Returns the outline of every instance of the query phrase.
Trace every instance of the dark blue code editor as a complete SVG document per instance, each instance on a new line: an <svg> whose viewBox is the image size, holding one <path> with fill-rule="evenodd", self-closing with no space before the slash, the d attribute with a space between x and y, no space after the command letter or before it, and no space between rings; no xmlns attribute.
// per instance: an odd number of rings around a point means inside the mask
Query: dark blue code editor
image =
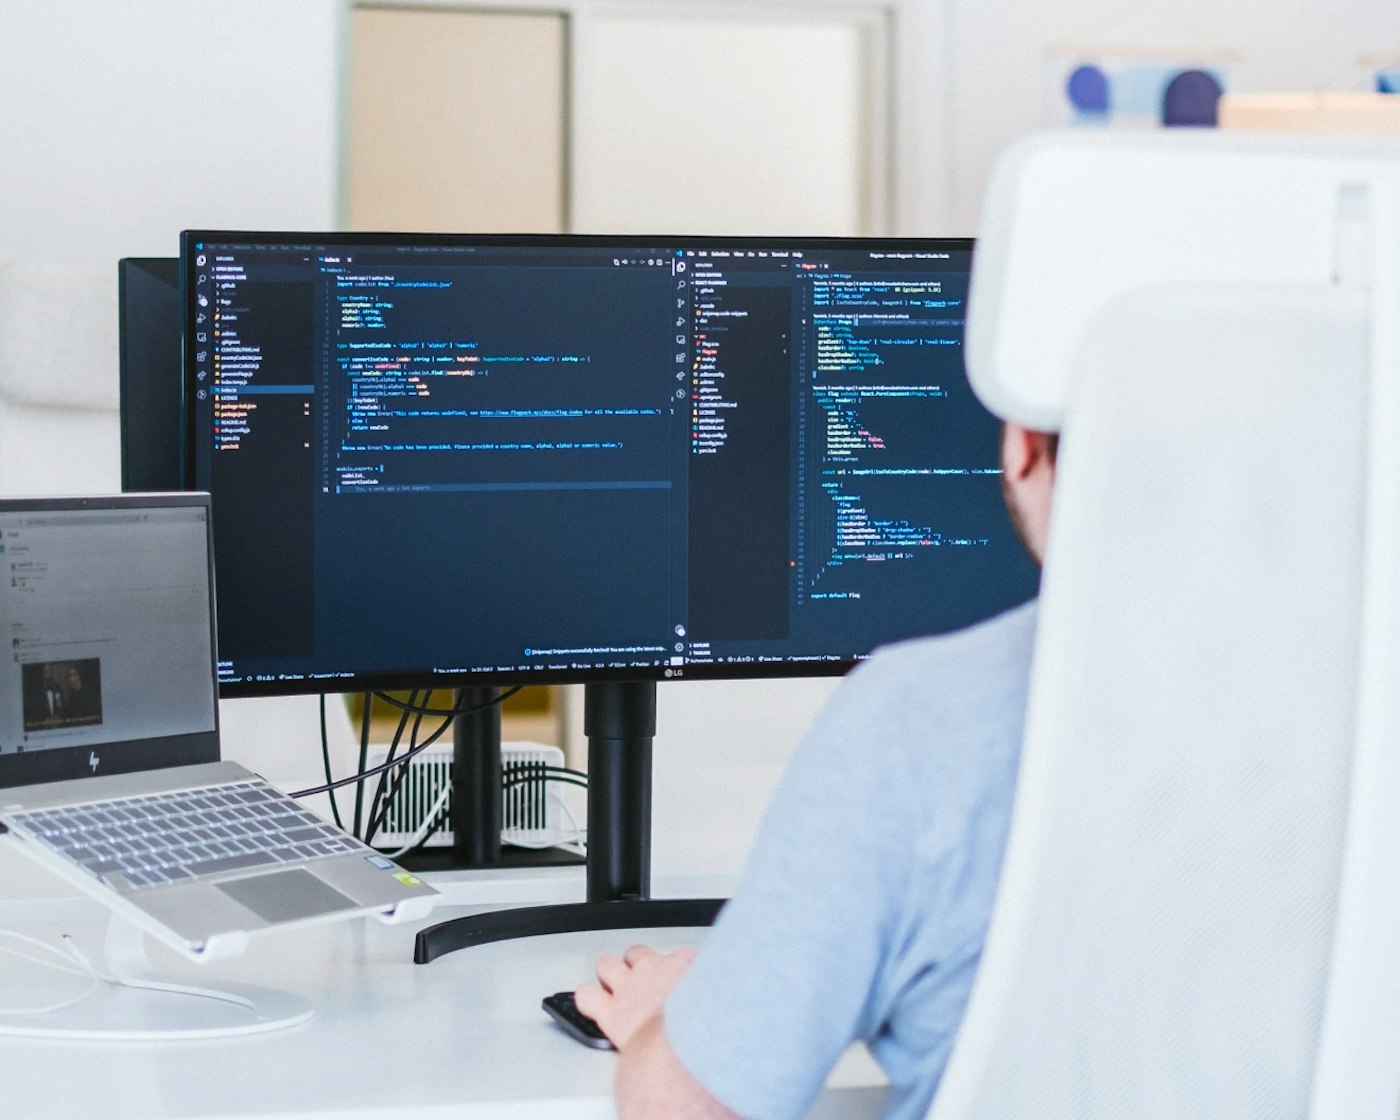
<svg viewBox="0 0 1400 1120"><path fill-rule="evenodd" d="M973 624L1033 596L1037 573L1016 539L1001 500L997 423L973 397L964 372L962 342L972 251L970 241L635 241L190 233L185 235L186 344L195 485L213 491L223 683L272 691L324 680L326 689L427 681L650 679L840 672L881 644Z"/></svg>

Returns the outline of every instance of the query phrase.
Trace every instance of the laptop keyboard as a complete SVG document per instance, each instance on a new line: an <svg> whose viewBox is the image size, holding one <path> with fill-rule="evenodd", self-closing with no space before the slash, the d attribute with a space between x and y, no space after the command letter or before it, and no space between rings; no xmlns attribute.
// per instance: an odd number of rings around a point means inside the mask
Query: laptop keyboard
<svg viewBox="0 0 1400 1120"><path fill-rule="evenodd" d="M363 849L361 845L264 782L242 781L225 785L17 814L10 818L31 831L46 844L120 891L128 891L256 867L318 859Z"/></svg>

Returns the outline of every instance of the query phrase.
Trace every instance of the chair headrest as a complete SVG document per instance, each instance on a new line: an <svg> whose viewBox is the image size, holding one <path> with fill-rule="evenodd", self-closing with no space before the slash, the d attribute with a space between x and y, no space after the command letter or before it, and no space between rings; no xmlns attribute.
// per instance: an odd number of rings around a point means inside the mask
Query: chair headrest
<svg viewBox="0 0 1400 1120"><path fill-rule="evenodd" d="M1067 132L1037 136L1013 146L999 163L990 184L969 297L966 358L972 386L991 412L1027 427L1058 431L1071 393L1076 352L1091 319L1118 298L1165 284L1368 282L1375 244L1397 245L1373 227L1397 209L1373 201L1383 191L1400 200L1400 143L1391 140L1206 133L1091 134Z"/></svg>

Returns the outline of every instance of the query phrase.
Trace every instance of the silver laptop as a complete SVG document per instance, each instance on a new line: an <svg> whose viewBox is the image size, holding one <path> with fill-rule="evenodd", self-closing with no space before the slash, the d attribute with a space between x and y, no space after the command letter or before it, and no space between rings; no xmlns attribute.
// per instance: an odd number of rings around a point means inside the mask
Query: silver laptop
<svg viewBox="0 0 1400 1120"><path fill-rule="evenodd" d="M241 766L219 758L210 507L208 494L132 494L89 498L0 499L0 832L38 861L192 958L236 954L253 933L291 925L373 914L387 921L420 918L430 910L437 892L381 855L311 813Z"/></svg>

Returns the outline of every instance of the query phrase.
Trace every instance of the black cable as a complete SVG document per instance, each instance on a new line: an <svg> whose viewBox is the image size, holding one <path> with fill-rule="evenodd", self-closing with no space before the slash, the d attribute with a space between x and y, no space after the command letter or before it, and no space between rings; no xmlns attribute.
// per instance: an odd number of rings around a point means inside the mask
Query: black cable
<svg viewBox="0 0 1400 1120"><path fill-rule="evenodd" d="M451 720L446 720L443 725L426 740L392 762L387 762L334 782L327 786L294 792L288 796L298 798L365 781L369 778L394 767L406 764L412 757L433 744L451 725Z"/></svg>
<svg viewBox="0 0 1400 1120"><path fill-rule="evenodd" d="M583 771L524 762L520 771L503 777L502 786L503 790L526 784L531 781L556 781L587 789L587 774ZM366 842L367 844L383 825L390 805L399 785L407 776L406 768L398 778L381 810L380 818L377 822L372 817L369 825ZM438 816L449 813L449 807L445 806Z"/></svg>
<svg viewBox="0 0 1400 1120"><path fill-rule="evenodd" d="M371 815L366 832L366 843L370 842L385 825L390 808L409 772L405 766L395 777L379 807L378 815ZM429 689L422 705L397 701L391 697L380 696L405 710L417 713L413 733L414 740L423 716L435 712L442 713L446 710L431 708L431 695L434 690ZM525 685L518 685L510 688L489 702L466 709L450 708L453 716L472 713L500 703L519 692ZM435 740L446 728L441 728L432 736Z"/></svg>
<svg viewBox="0 0 1400 1120"><path fill-rule="evenodd" d="M557 774L577 777L585 780L589 777L586 771L579 770L566 767L557 767L546 765L539 768L548 774Z"/></svg>
<svg viewBox="0 0 1400 1120"><path fill-rule="evenodd" d="M387 770L380 778L381 789L388 782L387 791L378 804L378 812L372 811L367 827L365 843L371 843L375 835L385 826L390 809L404 781L406 781L409 773L409 767L401 767L390 781ZM416 745L424 714L420 709L415 716L409 740L409 753L417 753ZM433 689L427 689L423 699L424 706L431 704ZM411 713L406 707L402 714L400 728ZM450 725L455 716L447 720L446 726Z"/></svg>
<svg viewBox="0 0 1400 1120"><path fill-rule="evenodd" d="M455 707L444 709L438 709L406 703L387 693L377 692L373 694L383 702L398 708L425 715L446 717L461 714L497 704L521 691L526 686L516 685L507 690L498 698L491 701L487 704L468 709L462 709Z"/></svg>
<svg viewBox="0 0 1400 1120"><path fill-rule="evenodd" d="M379 808L382 804L389 779L389 771L381 772L370 806L365 840L367 844L375 831L375 821L379 813ZM394 760L410 715L409 711L405 709L401 713L399 721L388 747L385 760L390 763ZM419 691L415 690L410 693L410 703L417 703ZM425 701L430 698L431 689Z"/></svg>
<svg viewBox="0 0 1400 1120"><path fill-rule="evenodd" d="M431 737L391 763L386 763L367 769L343 779L289 794L292 798L302 798L361 782L395 766L402 766L411 758L435 742L447 728L451 726L451 720L447 720ZM504 691L485 703L462 709L454 709L451 714L456 715L470 714L496 705L518 692L523 686L515 686Z"/></svg>
<svg viewBox="0 0 1400 1120"><path fill-rule="evenodd" d="M423 835L404 855L415 854L423 850L436 832L439 821L450 818L450 807L445 804Z"/></svg>
<svg viewBox="0 0 1400 1120"><path fill-rule="evenodd" d="M514 764L509 772L509 777L525 776L558 775L580 779L586 783L588 776L588 772L564 767L557 767L539 763L526 762Z"/></svg>
<svg viewBox="0 0 1400 1120"><path fill-rule="evenodd" d="M326 700L326 694L322 693L319 697L319 715L321 744L325 777L328 785L333 781L327 729ZM333 819L337 828L344 829L338 807L338 802L333 789L327 790Z"/></svg>
<svg viewBox="0 0 1400 1120"><path fill-rule="evenodd" d="M360 745L357 770L362 774L366 769L371 725L372 692L365 692L363 696L364 704L361 721ZM359 838L361 834L364 785L356 782L352 835Z"/></svg>
<svg viewBox="0 0 1400 1120"><path fill-rule="evenodd" d="M377 817L372 817L367 827L367 844L386 825L388 814L400 789L409 776L410 767L402 767L394 776L382 803ZM425 715L431 708L433 689L428 689L421 705L413 703L412 710L416 713L410 738L410 748L415 754L417 739ZM452 723L456 716L447 717L445 724L430 737L430 741L436 740ZM468 710L473 711L479 710L479 706ZM499 703L503 696L493 703Z"/></svg>
<svg viewBox="0 0 1400 1120"><path fill-rule="evenodd" d="M385 826L389 809L403 782L408 779L409 767L402 767L396 775L385 800L381 806L378 819L369 821L366 843L369 843L379 830ZM411 753L417 753L420 748L415 744L424 714L420 711L416 716L410 742ZM423 746L428 746L452 726L453 719L449 718L426 740Z"/></svg>
<svg viewBox="0 0 1400 1120"><path fill-rule="evenodd" d="M535 774L521 774L503 781L503 788L511 788L537 781L546 783L550 782L573 785L587 790L588 782L575 778L549 774L542 776Z"/></svg>
<svg viewBox="0 0 1400 1120"><path fill-rule="evenodd" d="M582 775L582 772L558 767L535 767L534 772L526 774L518 774L503 780L503 790L537 781L543 783L556 782L562 784L571 784L587 790L587 783L571 775ZM433 835L439 821L450 814L450 805L445 805L435 816L432 823L421 838L403 855L412 854L422 849ZM542 777L538 770L549 771Z"/></svg>

